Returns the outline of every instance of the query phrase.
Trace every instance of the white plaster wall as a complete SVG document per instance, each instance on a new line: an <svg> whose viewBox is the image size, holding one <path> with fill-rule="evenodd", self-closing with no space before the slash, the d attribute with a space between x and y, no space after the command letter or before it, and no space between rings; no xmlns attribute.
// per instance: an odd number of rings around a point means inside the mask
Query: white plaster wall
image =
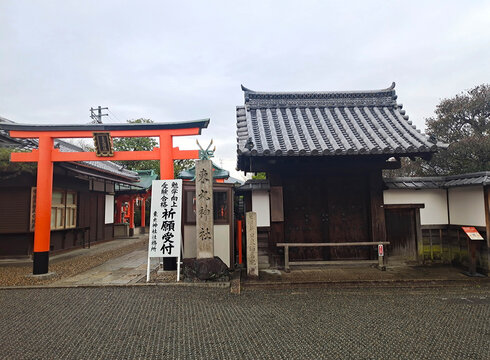
<svg viewBox="0 0 490 360"><path fill-rule="evenodd" d="M230 229L229 225L214 225L214 255L219 257L229 268L230 266Z"/></svg>
<svg viewBox="0 0 490 360"><path fill-rule="evenodd" d="M420 209L421 225L425 225L448 224L446 190L442 189L430 189L412 190L394 189L384 190L384 204L408 204L421 203L425 204L425 208Z"/></svg>
<svg viewBox="0 0 490 360"><path fill-rule="evenodd" d="M228 266L230 266L230 235L229 233L230 229L229 225L214 225L214 236L215 240L214 245L214 255L220 257L223 262ZM196 247L196 225L184 225L184 258L194 258L197 256Z"/></svg>
<svg viewBox="0 0 490 360"><path fill-rule="evenodd" d="M450 223L454 225L486 226L485 219L484 190L482 186L473 186L469 187L449 188Z"/></svg>
<svg viewBox="0 0 490 360"><path fill-rule="evenodd" d="M257 227L266 227L270 226L270 214L269 195L269 191L252 191L252 211L257 213Z"/></svg>
<svg viewBox="0 0 490 360"><path fill-rule="evenodd" d="M105 224L115 223L114 222L114 208L115 210L114 203L114 195L106 195L105 198Z"/></svg>

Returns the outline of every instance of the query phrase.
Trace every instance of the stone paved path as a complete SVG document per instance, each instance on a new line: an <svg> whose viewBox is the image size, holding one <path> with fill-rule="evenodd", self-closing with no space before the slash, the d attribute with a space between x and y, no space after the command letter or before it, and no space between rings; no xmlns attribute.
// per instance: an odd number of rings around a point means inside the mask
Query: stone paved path
<svg viewBox="0 0 490 360"><path fill-rule="evenodd" d="M130 253L110 260L94 268L71 277L63 279L52 284L52 286L69 286L92 285L127 285L136 283L146 276L147 268L147 249L145 245L140 249ZM158 267L158 259L154 257L151 261L151 269Z"/></svg>
<svg viewBox="0 0 490 360"><path fill-rule="evenodd" d="M0 290L0 305L2 309L0 332L0 359L268 359L456 359L487 360L490 353L490 294L488 284L477 287L463 287L411 289L384 288L332 289L325 287L312 289L246 290L239 296L230 294L229 289L217 289L161 286L53 288Z"/></svg>

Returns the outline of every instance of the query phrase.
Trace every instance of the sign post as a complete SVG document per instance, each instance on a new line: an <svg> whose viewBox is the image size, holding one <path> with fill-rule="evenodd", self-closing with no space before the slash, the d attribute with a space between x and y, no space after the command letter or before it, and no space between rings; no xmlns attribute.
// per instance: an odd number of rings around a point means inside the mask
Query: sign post
<svg viewBox="0 0 490 360"><path fill-rule="evenodd" d="M177 257L177 281L180 281L181 243L181 227L182 205L182 180L178 179L172 180L153 180L152 185L151 212L151 221L149 237L148 259L147 270L147 283L150 278L150 258L155 257L161 258L172 257Z"/></svg>
<svg viewBox="0 0 490 360"><path fill-rule="evenodd" d="M384 248L383 244L378 244L378 267L382 270L386 269L385 268L384 263Z"/></svg>
<svg viewBox="0 0 490 360"><path fill-rule="evenodd" d="M476 249L477 243L474 241L480 241L485 239L481 235L476 229L475 227L462 227L463 231L465 232L468 237L468 244L470 256L469 263L470 261L469 267L469 271L464 274L471 276L482 276L476 272Z"/></svg>

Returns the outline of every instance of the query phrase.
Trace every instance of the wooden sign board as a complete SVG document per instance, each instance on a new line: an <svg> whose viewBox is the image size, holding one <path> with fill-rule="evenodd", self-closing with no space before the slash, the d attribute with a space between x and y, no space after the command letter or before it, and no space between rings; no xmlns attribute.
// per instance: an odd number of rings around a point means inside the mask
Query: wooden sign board
<svg viewBox="0 0 490 360"><path fill-rule="evenodd" d="M475 227L462 227L463 230L471 240L484 240L484 239L481 235L476 229Z"/></svg>
<svg viewBox="0 0 490 360"><path fill-rule="evenodd" d="M151 219L149 239L147 275L147 282L149 281L150 275L150 258L155 257L161 258L168 257L177 257L177 281L180 280L181 237L182 201L182 179L175 179L173 180L153 180L152 185L151 212L150 220Z"/></svg>
<svg viewBox="0 0 490 360"><path fill-rule="evenodd" d="M96 152L96 156L101 157L110 157L114 156L113 143L112 138L109 132L94 132L93 134L94 144Z"/></svg>

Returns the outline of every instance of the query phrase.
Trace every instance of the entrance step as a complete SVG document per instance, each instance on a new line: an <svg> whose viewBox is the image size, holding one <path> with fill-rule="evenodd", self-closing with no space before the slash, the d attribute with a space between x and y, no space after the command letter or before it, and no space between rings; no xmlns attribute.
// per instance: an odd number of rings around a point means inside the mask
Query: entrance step
<svg viewBox="0 0 490 360"><path fill-rule="evenodd" d="M268 255L259 255L258 258L258 263L259 269L266 269L270 267L269 260L269 259Z"/></svg>

